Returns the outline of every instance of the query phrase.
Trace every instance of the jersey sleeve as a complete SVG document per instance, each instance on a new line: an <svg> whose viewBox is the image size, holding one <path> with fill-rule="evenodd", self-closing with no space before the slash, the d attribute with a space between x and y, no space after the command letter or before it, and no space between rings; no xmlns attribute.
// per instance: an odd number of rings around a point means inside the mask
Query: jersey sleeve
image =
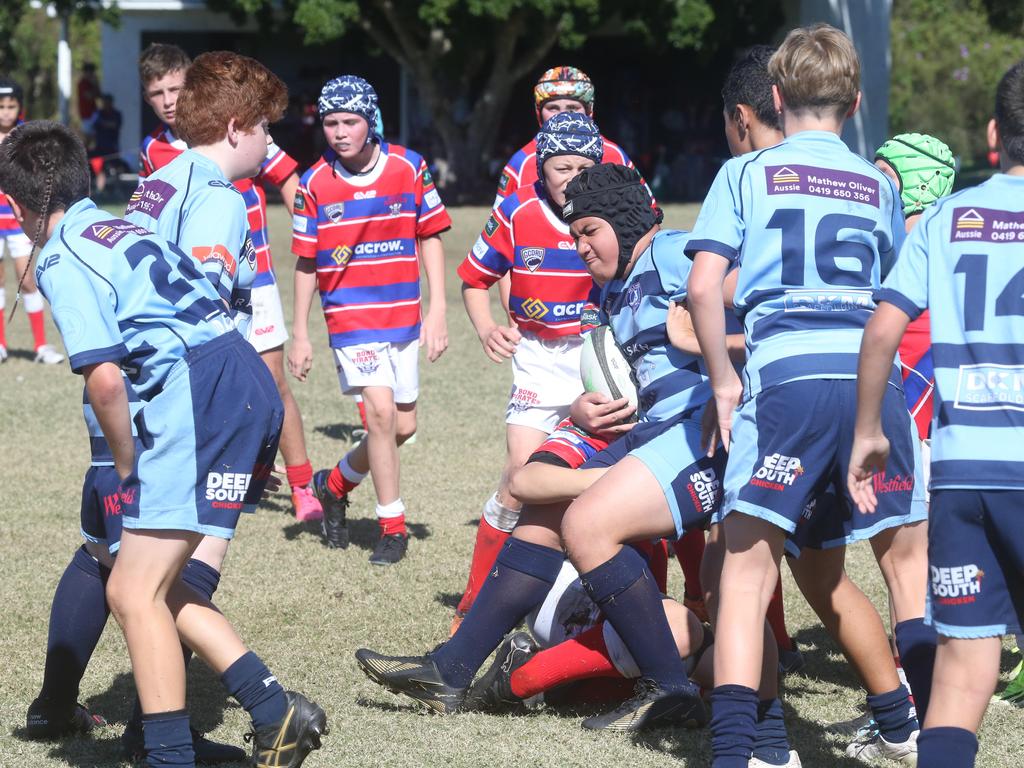
<svg viewBox="0 0 1024 768"><path fill-rule="evenodd" d="M497 208L500 204L517 190L519 186L518 179L518 175L510 164L506 164L503 169L499 177L496 195L492 208Z"/></svg>
<svg viewBox="0 0 1024 768"><path fill-rule="evenodd" d="M487 289L512 268L514 256L514 248L507 204L502 204L499 208L492 210L483 230L469 253L458 268L458 275L469 287Z"/></svg>
<svg viewBox="0 0 1024 768"><path fill-rule="evenodd" d="M241 269L255 268L253 252L253 263L249 265L251 245L248 235L248 222L245 204L240 194L230 187L209 185L190 196L181 226L177 246L200 263L203 271L225 301L231 306L235 282ZM245 309L233 305L231 309Z"/></svg>
<svg viewBox="0 0 1024 768"><path fill-rule="evenodd" d="M909 316L911 320L915 319L927 308L929 235L935 216L935 208L928 211L904 242L894 266L879 290L873 295L874 301L891 303Z"/></svg>
<svg viewBox="0 0 1024 768"><path fill-rule="evenodd" d="M885 177L889 184L892 209L889 225L889 245L888 250L884 248L885 242L880 240L880 270L883 281L893 267L906 238L905 225L905 220L899 192L894 182L887 176Z"/></svg>
<svg viewBox="0 0 1024 768"><path fill-rule="evenodd" d="M318 207L316 197L310 192L311 180L307 172L300 184L296 192L294 204L294 212L292 222L292 251L296 256L303 258L316 259L318 247Z"/></svg>
<svg viewBox="0 0 1024 768"><path fill-rule="evenodd" d="M76 256L68 254L51 254L41 259L36 277L39 287L50 303L54 321L60 331L72 370L79 374L85 366L106 362L118 362L127 356L128 352L119 328L115 312L117 295L113 285L87 266Z"/></svg>
<svg viewBox="0 0 1024 768"><path fill-rule="evenodd" d="M684 233L675 233L665 237L666 243L654 252L653 260L663 288L669 300L678 303L685 301L687 294L687 285L692 264L686 255L687 242Z"/></svg>
<svg viewBox="0 0 1024 768"><path fill-rule="evenodd" d="M737 167L733 161L729 161L720 170L703 204L689 241L685 248L685 255L692 259L698 252L705 251L720 255L732 264L737 264L745 233L745 225L741 213L739 180L735 171Z"/></svg>
<svg viewBox="0 0 1024 768"><path fill-rule="evenodd" d="M416 237L423 238L439 234L451 227L451 220L424 160L421 159L416 178L416 199L418 211Z"/></svg>
<svg viewBox="0 0 1024 768"><path fill-rule="evenodd" d="M268 147L267 157L263 163L258 176L275 186L279 187L285 183L291 175L298 171L298 163L279 147L275 143L271 143Z"/></svg>

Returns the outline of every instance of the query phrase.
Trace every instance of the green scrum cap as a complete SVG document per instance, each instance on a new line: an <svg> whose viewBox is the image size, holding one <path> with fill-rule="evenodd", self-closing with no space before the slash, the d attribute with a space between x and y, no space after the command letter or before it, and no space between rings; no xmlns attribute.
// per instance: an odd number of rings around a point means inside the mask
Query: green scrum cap
<svg viewBox="0 0 1024 768"><path fill-rule="evenodd" d="M926 208L952 191L955 172L954 158L948 146L940 140L926 134L908 133L896 136L885 142L876 152L875 159L882 159L893 168L899 179L901 198L905 215L919 214Z"/></svg>

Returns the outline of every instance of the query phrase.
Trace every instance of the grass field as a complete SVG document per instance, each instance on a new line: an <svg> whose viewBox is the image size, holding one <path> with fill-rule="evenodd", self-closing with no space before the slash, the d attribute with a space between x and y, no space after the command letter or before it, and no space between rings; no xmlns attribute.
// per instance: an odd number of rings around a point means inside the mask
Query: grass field
<svg viewBox="0 0 1024 768"><path fill-rule="evenodd" d="M453 210L454 230L447 235L449 350L437 364L422 363L418 443L402 449L402 491L414 533L407 560L387 570L366 563L377 534L370 483L356 491L350 512L353 544L347 551L327 551L318 536L290 518L288 497L279 495L241 523L215 600L287 687L303 690L327 709L332 731L322 750L308 758L308 766L518 766L703 766L710 760L707 732L667 731L634 738L582 732L576 713L543 711L520 717L432 716L370 683L357 668L352 654L360 645L395 653L422 653L443 638L464 583L481 505L494 488L504 454L503 414L510 381L510 368L486 360L462 309L455 267L485 222L484 208ZM24 713L41 683L50 599L62 571L78 544L79 491L89 455L80 406L81 380L63 365L51 368L32 364L26 318L21 308L7 330L13 358L0 367L0 449L4 493L0 514L0 557L4 626L0 639L0 768L119 765L119 737L134 694L122 635L111 619L82 685L80 700L112 722L90 737L43 745L23 739ZM807 669L785 681L788 729L805 766L856 766L821 725L855 716L864 697L846 664L812 617L786 573L789 627L805 651ZM349 446L358 419L352 400L340 396L320 315L310 321L316 337L314 367L309 383L292 385L304 417L309 452L316 467L332 465ZM249 723L202 662L190 669L190 702L194 723L217 739L239 743ZM1021 765L1018 740L1024 721L1021 711L1000 705L989 710L978 765L993 768ZM289 318L291 282L287 212L271 209L272 240ZM885 605L881 579L867 548L854 548L849 556L851 573L879 605ZM696 206L676 206L668 209L667 225L688 228L696 215ZM681 596L679 569L670 563L671 592Z"/></svg>

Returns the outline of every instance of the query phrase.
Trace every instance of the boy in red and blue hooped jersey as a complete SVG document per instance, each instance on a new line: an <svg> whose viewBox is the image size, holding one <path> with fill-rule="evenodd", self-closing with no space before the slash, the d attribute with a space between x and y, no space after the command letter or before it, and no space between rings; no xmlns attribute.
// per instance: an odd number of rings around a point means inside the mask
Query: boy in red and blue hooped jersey
<svg viewBox="0 0 1024 768"><path fill-rule="evenodd" d="M349 542L345 514L347 494L372 470L382 537L370 559L373 564L388 565L404 557L406 548L405 507L399 495L397 447L415 433L419 346L427 346L428 359L435 361L447 347L444 290L444 256L440 236L452 223L422 157L411 150L384 142L377 129L378 96L368 81L347 74L327 82L317 103L329 149L303 176L296 196L292 248L296 256L294 341L289 354L289 369L304 381L313 362L308 333L308 315L314 293L319 292L342 392L362 395L367 415L367 437L332 469L315 473L312 487L324 507L324 533L329 547L346 548ZM430 308L421 315L420 266L422 260L430 295Z"/></svg>
<svg viewBox="0 0 1024 768"><path fill-rule="evenodd" d="M466 309L488 357L498 363L511 357L513 368L513 386L506 414L507 454L497 492L486 501L478 529L467 586L456 612L454 627L470 608L499 551L518 521L521 505L508 491L508 478L521 466L568 413L570 406L583 389L580 377L581 313L596 286L577 253L569 229L557 212L564 201L564 186L583 169L602 161L605 146L597 126L584 113L558 113L545 123L535 140L538 181L515 191L493 210L474 246L459 267ZM506 276L510 277L510 324L498 326L491 315L488 288Z"/></svg>
<svg viewBox="0 0 1024 768"><path fill-rule="evenodd" d="M46 364L57 364L65 358L46 341L43 310L43 300L31 274L25 274L23 284L18 286L30 324L34 340L35 361ZM15 280L19 280L25 272L31 250L31 243L16 221L7 197L0 190L0 267L5 251L15 264ZM23 91L19 84L11 80L0 78L0 143L21 121ZM6 308L3 273L0 268L0 364L8 358L5 334Z"/></svg>
<svg viewBox="0 0 1024 768"><path fill-rule="evenodd" d="M288 386L284 373L284 344L288 337L270 250L267 223L265 184L269 182L280 189L283 201L290 213L298 184L297 163L274 143L268 145L267 156L255 178L235 181L233 185L241 194L246 207L250 238L256 255L256 267L250 295L252 318L248 340L260 354L273 374L285 407L286 416L279 447L284 458L296 516L299 521L319 519L322 515L321 507L309 487L312 476L312 467L306 451L301 414ZM140 151L139 178L145 178L172 162L189 147L176 135L177 103L191 60L183 50L173 45L154 43L145 50L139 60L139 73L145 99L161 122L160 126L143 140Z"/></svg>

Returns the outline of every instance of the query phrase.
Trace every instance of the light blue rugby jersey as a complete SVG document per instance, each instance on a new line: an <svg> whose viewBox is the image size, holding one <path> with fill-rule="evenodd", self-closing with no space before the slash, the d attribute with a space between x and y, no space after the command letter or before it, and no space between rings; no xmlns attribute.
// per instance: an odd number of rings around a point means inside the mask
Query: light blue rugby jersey
<svg viewBox="0 0 1024 768"><path fill-rule="evenodd" d="M941 200L926 213L908 237L896 265L874 299L892 303L913 318L929 307L936 388L932 434L931 488L1024 489L1024 178L1000 174L982 184Z"/></svg>
<svg viewBox="0 0 1024 768"><path fill-rule="evenodd" d="M91 461L92 466L114 466L113 455L88 397L87 391L83 391L83 415L90 439ZM132 434L135 439L136 455L140 452L141 446L138 440L137 428L134 419L137 413L141 410L143 403L129 383L125 381L126 392L128 396L130 414L132 418Z"/></svg>
<svg viewBox="0 0 1024 768"><path fill-rule="evenodd" d="M862 331L875 306L871 294L891 267L905 234L900 196L889 179L866 160L850 151L837 135L822 130L797 133L774 147L734 158L722 167L703 205L685 252L692 258L699 251L715 252L741 268L735 296L736 312L743 321L748 357L743 376L746 397L753 397L765 388L801 379L855 378ZM892 383L900 387L899 371L894 367Z"/></svg>
<svg viewBox="0 0 1024 768"><path fill-rule="evenodd" d="M639 414L642 421L663 421L701 406L710 398L711 390L702 358L682 352L670 344L666 324L669 303L685 301L691 262L683 255L688 233L672 230L659 230L647 248L637 259L625 280L612 280L602 288L600 305L603 322L608 324L618 345L632 368L639 392Z"/></svg>
<svg viewBox="0 0 1024 768"><path fill-rule="evenodd" d="M252 317L251 292L257 271L257 256L250 237L246 205L242 196L225 177L213 161L191 150L186 151L142 181L131 197L126 210L125 219L156 233L199 261L204 271L230 308L232 318L241 335L247 336Z"/></svg>
<svg viewBox="0 0 1024 768"><path fill-rule="evenodd" d="M146 401L161 388L171 369L189 350L234 329L216 290L194 262L177 249L141 227L99 210L91 200L83 199L69 209L38 256L35 278L50 304L73 370L80 373L84 366L111 361L120 364L139 397Z"/></svg>

